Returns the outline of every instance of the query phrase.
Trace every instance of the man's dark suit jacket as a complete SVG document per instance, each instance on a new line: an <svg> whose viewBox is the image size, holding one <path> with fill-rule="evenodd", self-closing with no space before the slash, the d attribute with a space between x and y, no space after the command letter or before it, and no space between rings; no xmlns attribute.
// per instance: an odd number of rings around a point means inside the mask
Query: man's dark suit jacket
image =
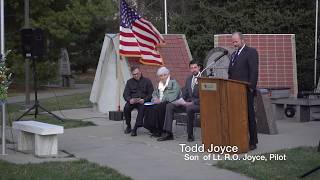
<svg viewBox="0 0 320 180"><path fill-rule="evenodd" d="M186 81L185 86L182 92L182 96L184 100L189 102L192 101L195 105L199 105L200 101L199 96L199 87L198 85L200 84L195 84L193 92L191 87L192 79L193 75L190 76L186 79Z"/></svg>
<svg viewBox="0 0 320 180"><path fill-rule="evenodd" d="M231 61L230 61L228 73L229 75L229 79L237 80L242 81L249 82L249 88L254 91L256 88L257 83L258 79L258 64L259 64L258 60L259 58L256 49L246 46L242 49L242 50L240 54L235 61L233 65ZM235 54L235 52L232 57L232 59Z"/></svg>

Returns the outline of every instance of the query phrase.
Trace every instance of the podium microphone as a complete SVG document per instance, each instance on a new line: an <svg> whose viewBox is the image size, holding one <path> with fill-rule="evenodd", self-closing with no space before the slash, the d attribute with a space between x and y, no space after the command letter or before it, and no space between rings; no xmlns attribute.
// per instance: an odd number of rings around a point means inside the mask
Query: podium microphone
<svg viewBox="0 0 320 180"><path fill-rule="evenodd" d="M223 51L221 55L214 59L213 62L212 62L203 69L200 73L198 77L201 77L202 73L210 67L212 66L212 64L216 63L218 61L224 56L228 54L228 51L226 50L224 51Z"/></svg>

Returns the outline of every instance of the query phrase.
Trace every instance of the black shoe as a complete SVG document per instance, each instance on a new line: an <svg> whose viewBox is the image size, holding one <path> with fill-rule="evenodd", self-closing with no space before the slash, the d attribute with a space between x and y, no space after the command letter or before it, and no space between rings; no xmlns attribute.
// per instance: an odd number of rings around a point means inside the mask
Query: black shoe
<svg viewBox="0 0 320 180"><path fill-rule="evenodd" d="M137 136L137 129L133 129L131 133L131 136Z"/></svg>
<svg viewBox="0 0 320 180"><path fill-rule="evenodd" d="M173 138L173 134L171 133L169 133L164 136L157 139L157 141L162 141L171 140L175 139Z"/></svg>
<svg viewBox="0 0 320 180"><path fill-rule="evenodd" d="M127 127L124 132L126 134L132 133L131 132L131 126L127 126Z"/></svg>
<svg viewBox="0 0 320 180"><path fill-rule="evenodd" d="M257 147L257 145L255 144L251 144L250 146L249 144L249 149L252 150L256 149Z"/></svg>
<svg viewBox="0 0 320 180"><path fill-rule="evenodd" d="M161 132L153 132L151 136L154 137L161 137Z"/></svg>
<svg viewBox="0 0 320 180"><path fill-rule="evenodd" d="M187 141L190 142L194 141L194 136L192 135L188 135L188 137Z"/></svg>

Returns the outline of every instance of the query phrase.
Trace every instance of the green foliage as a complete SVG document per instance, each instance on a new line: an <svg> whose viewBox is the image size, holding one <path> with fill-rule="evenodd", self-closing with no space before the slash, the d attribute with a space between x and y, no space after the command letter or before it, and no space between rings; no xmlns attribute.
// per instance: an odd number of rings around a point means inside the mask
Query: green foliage
<svg viewBox="0 0 320 180"><path fill-rule="evenodd" d="M8 68L9 66L11 70L14 74L14 81L15 83L19 81L22 82L23 82L25 74L24 73L25 69L24 68L24 60L23 60L21 55L17 55L11 54L7 58Z"/></svg>
<svg viewBox="0 0 320 180"><path fill-rule="evenodd" d="M31 27L38 27L43 29L47 38L48 54L44 59L47 61L57 63L59 55L60 49L64 47L68 49L71 63L82 70L90 67L94 67L97 63L100 52L104 34L108 32L118 32L118 24L115 17L118 10L116 2L109 0L49 0L47 1L35 0L30 2L30 21ZM9 1L5 1L6 11L6 17L5 21L11 23L6 23L6 47L14 51L15 54L20 54L20 35L19 31L23 26L24 22L24 5L23 1L7 0ZM15 59L20 59L20 57ZM45 76L46 74L41 75Z"/></svg>
<svg viewBox="0 0 320 180"><path fill-rule="evenodd" d="M47 30L50 37L51 48L57 49L60 47L66 47L69 52L71 63L83 71L90 67L94 67L97 64L98 58L101 48L102 41L106 32L114 32L119 28L113 24L118 24L114 19L115 13L118 11L115 3L110 0L105 0L101 1L97 0L86 1L70 0L61 11L52 10L41 16L36 20L33 21L35 25Z"/></svg>
<svg viewBox="0 0 320 180"><path fill-rule="evenodd" d="M40 81L40 83L46 83L50 80L52 80L56 78L57 76L57 70L58 70L57 66L58 66L55 62L45 61L41 62L41 61L36 64L37 68L38 78Z"/></svg>
<svg viewBox="0 0 320 180"><path fill-rule="evenodd" d="M56 62L47 60L48 61L40 60L36 60L37 76L38 81L42 84L46 84L51 81L56 79L57 75L58 66ZM10 54L7 58L8 67L10 67L10 69L14 74L14 81L17 85L18 84L24 83L25 71L25 67L24 65L25 61L19 53L19 55L15 54ZM30 68L30 78L32 83L33 75L32 77L33 70L31 65L33 61L29 60Z"/></svg>
<svg viewBox="0 0 320 180"><path fill-rule="evenodd" d="M6 100L8 93L8 89L10 81L11 73L9 73L9 69L6 66L5 62L0 62L0 101Z"/></svg>

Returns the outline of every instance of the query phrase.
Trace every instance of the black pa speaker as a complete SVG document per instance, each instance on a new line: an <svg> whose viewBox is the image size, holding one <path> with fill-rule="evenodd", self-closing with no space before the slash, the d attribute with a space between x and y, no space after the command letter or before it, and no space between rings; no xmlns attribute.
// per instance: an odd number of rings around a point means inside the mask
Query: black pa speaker
<svg viewBox="0 0 320 180"><path fill-rule="evenodd" d="M45 39L44 34L42 29L38 28L37 28L33 30L33 36L34 36L32 48L32 56L35 58L42 58L45 52Z"/></svg>
<svg viewBox="0 0 320 180"><path fill-rule="evenodd" d="M45 37L42 29L38 28L34 29L28 28L26 28L21 30L21 35L22 51L25 58L42 58L45 52Z"/></svg>
<svg viewBox="0 0 320 180"><path fill-rule="evenodd" d="M26 58L30 58L32 56L31 52L32 54L33 38L33 29L29 28L25 28L20 31L21 33L21 38L22 52L24 57Z"/></svg>

